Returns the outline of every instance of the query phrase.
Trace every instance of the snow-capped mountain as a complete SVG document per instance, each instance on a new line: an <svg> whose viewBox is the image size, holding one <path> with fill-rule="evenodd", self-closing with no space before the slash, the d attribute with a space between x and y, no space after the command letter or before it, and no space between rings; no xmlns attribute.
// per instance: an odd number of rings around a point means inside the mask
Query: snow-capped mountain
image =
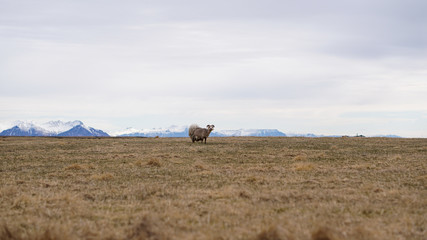
<svg viewBox="0 0 427 240"><path fill-rule="evenodd" d="M241 129L237 130L221 130L214 132L211 133L211 136L225 137L229 137L234 136L232 137L239 136L257 136L261 137L268 136L276 136L274 137L281 136L283 137L287 135L283 133L276 129Z"/></svg>
<svg viewBox="0 0 427 240"><path fill-rule="evenodd" d="M108 134L100 130L95 129L90 127L86 127L81 121L74 121L65 122L61 121L51 121L44 123L35 123L31 121L17 121L12 128L4 130L0 134L0 136L108 136Z"/></svg>
<svg viewBox="0 0 427 240"><path fill-rule="evenodd" d="M53 134L48 131L48 130L41 127L33 122L27 121L16 121L13 127L5 130L0 133L0 136L50 136Z"/></svg>
<svg viewBox="0 0 427 240"><path fill-rule="evenodd" d="M114 134L115 136L126 137L157 137L155 136L164 137L188 137L188 126L175 126L175 125L168 128L164 128L144 129L139 130L134 128L128 128L125 130ZM240 129L238 130L214 130L209 136L216 137L244 136L264 136L262 137L271 136L287 136L281 132L276 129Z"/></svg>
<svg viewBox="0 0 427 240"><path fill-rule="evenodd" d="M125 130L114 134L115 136L126 137L157 137L155 136L162 137L187 137L188 135L188 128L184 126L185 127L175 126L177 125L173 125L168 128L162 128L142 129L128 128Z"/></svg>
<svg viewBox="0 0 427 240"><path fill-rule="evenodd" d="M130 136L149 137L157 137L155 136L163 137L161 136L168 137L165 135L174 135L178 134L179 135L182 133L188 132L188 128L185 126L179 126L173 125L167 128L162 128L142 129L138 129L130 127L125 129L125 130L117 132L112 135L117 136Z"/></svg>
<svg viewBox="0 0 427 240"><path fill-rule="evenodd" d="M41 129L36 127L24 128L20 128L19 126L15 126L13 127L5 130L0 133L0 136L51 136L50 134L43 129Z"/></svg>
<svg viewBox="0 0 427 240"><path fill-rule="evenodd" d="M86 127L85 125L81 124L82 125L77 125L72 128L69 130L58 134L57 136L74 137L92 136L101 137L108 137L109 135L103 131L102 130L98 130L90 127Z"/></svg>
<svg viewBox="0 0 427 240"><path fill-rule="evenodd" d="M322 135L318 135L311 133L288 133L287 136L292 137L306 137L311 138L328 137L341 137L341 135L332 135L328 136Z"/></svg>
<svg viewBox="0 0 427 240"><path fill-rule="evenodd" d="M389 138L401 138L403 137L396 135L390 134L388 135L375 135L374 137Z"/></svg>
<svg viewBox="0 0 427 240"><path fill-rule="evenodd" d="M65 132L71 129L76 126L83 125L84 125L83 122L78 120L72 121L63 122L63 121L58 120L56 121L51 121L44 123L40 124L40 128L41 127L49 131L50 132L58 134Z"/></svg>
<svg viewBox="0 0 427 240"><path fill-rule="evenodd" d="M54 136L65 137L82 136L105 137L110 135L101 130L86 126L83 122L77 120L68 122L60 121L51 121L43 123L37 123L30 121L18 121L13 124L11 128L5 130L0 132L0 136ZM230 130L216 129L209 135L212 137L235 137L246 136L269 137L314 137L341 137L341 135L326 135L306 134L288 133L286 134L276 129L246 129ZM122 131L112 134L112 136L123 137L188 137L188 126L179 126L173 125L167 128L138 129L132 128L128 128ZM400 137L395 135L376 135L375 137ZM12 125L2 125L3 129Z"/></svg>

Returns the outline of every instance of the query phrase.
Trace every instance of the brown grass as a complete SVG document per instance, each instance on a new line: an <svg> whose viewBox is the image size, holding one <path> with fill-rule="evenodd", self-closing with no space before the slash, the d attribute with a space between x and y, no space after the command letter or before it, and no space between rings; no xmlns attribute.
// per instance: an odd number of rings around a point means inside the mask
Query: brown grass
<svg viewBox="0 0 427 240"><path fill-rule="evenodd" d="M104 180L110 180L114 178L114 176L110 173L104 173L102 174L96 174L91 176L90 179L95 180L103 181Z"/></svg>
<svg viewBox="0 0 427 240"><path fill-rule="evenodd" d="M350 138L261 138L249 137L227 138L209 138L208 144L192 144L188 138L36 138L5 137L0 139L0 239L225 239L281 240L286 239L320 240L351 239L426 239L427 231L427 139Z"/></svg>
<svg viewBox="0 0 427 240"><path fill-rule="evenodd" d="M307 156L302 154L295 156L293 160L296 161L303 161L307 160Z"/></svg>
<svg viewBox="0 0 427 240"><path fill-rule="evenodd" d="M89 169L93 169L96 167L92 164L79 164L75 163L75 164L70 165L64 168L64 170L80 170Z"/></svg>
<svg viewBox="0 0 427 240"><path fill-rule="evenodd" d="M297 171L310 171L314 169L315 167L313 163L309 162L300 162L295 164L294 165L294 169Z"/></svg>
<svg viewBox="0 0 427 240"><path fill-rule="evenodd" d="M160 167L161 165L159 160L157 159L150 159L147 163L148 166Z"/></svg>

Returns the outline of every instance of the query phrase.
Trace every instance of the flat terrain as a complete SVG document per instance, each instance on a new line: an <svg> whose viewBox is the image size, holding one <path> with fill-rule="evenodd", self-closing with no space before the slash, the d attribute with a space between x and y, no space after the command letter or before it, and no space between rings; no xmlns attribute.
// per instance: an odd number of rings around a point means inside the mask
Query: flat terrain
<svg viewBox="0 0 427 240"><path fill-rule="evenodd" d="M188 138L69 138L5 137L0 139L0 239L252 239L256 240L297 239L427 239L427 139L345 138L261 138L249 137L227 138L208 138L208 144L194 143Z"/></svg>

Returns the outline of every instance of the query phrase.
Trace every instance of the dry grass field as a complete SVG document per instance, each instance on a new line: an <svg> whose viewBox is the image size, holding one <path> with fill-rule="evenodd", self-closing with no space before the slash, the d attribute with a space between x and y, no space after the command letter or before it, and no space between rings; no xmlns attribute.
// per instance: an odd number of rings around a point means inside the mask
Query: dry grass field
<svg viewBox="0 0 427 240"><path fill-rule="evenodd" d="M320 240L351 239L427 239L427 139L343 138L260 138L250 137L228 138L209 138L207 144L194 143L188 138L71 138L5 137L0 139L0 239L207 239L248 239L259 240L294 239Z"/></svg>

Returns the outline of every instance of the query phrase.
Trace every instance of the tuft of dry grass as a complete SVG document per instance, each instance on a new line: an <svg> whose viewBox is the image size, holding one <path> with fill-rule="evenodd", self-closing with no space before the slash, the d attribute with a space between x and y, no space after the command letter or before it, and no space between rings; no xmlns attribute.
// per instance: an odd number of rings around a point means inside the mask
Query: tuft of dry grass
<svg viewBox="0 0 427 240"><path fill-rule="evenodd" d="M392 161L401 161L402 160L402 156L399 154L395 154L397 155L393 155L390 159Z"/></svg>
<svg viewBox="0 0 427 240"><path fill-rule="evenodd" d="M144 166L144 162L142 160L138 160L134 162L133 161L133 165L137 167L141 167Z"/></svg>
<svg viewBox="0 0 427 240"><path fill-rule="evenodd" d="M293 235L293 234L279 226L272 226L265 230L258 234L258 235L256 238L256 240L293 240L295 239Z"/></svg>
<svg viewBox="0 0 427 240"><path fill-rule="evenodd" d="M159 167L161 167L161 164L159 160L157 159L150 159L147 163L148 166Z"/></svg>
<svg viewBox="0 0 427 240"><path fill-rule="evenodd" d="M311 238L313 240L339 240L346 239L341 233L331 228L327 227L321 227L312 233Z"/></svg>
<svg viewBox="0 0 427 240"><path fill-rule="evenodd" d="M307 159L307 155L303 154L300 154L296 156L292 159L295 161L306 161Z"/></svg>
<svg viewBox="0 0 427 240"><path fill-rule="evenodd" d="M347 138L261 138L253 137L209 138L208 144L192 144L189 138L77 138L0 137L0 239L209 239L295 239L312 240L327 239L374 240L389 239L393 240L404 239L424 240L427 233L426 217L427 139Z"/></svg>
<svg viewBox="0 0 427 240"><path fill-rule="evenodd" d="M196 161L194 165L195 168L199 170L207 170L208 168L205 163L204 163L200 161Z"/></svg>
<svg viewBox="0 0 427 240"><path fill-rule="evenodd" d="M38 231L29 231L22 234L19 230L9 228L7 224L2 224L0 231L0 239L5 240L62 240L62 239L66 240L77 239L70 231L71 230L66 228L60 225L55 225L43 226L36 230Z"/></svg>
<svg viewBox="0 0 427 240"><path fill-rule="evenodd" d="M97 174L93 175L90 177L92 180L103 181L110 180L114 178L113 174L109 173L105 173L101 174Z"/></svg>
<svg viewBox="0 0 427 240"><path fill-rule="evenodd" d="M91 169L95 169L95 166L92 164L79 164L75 163L75 164L70 165L64 168L64 170L78 170Z"/></svg>
<svg viewBox="0 0 427 240"><path fill-rule="evenodd" d="M315 165L313 163L307 162L299 162L294 164L294 169L297 171L311 171L315 169Z"/></svg>
<svg viewBox="0 0 427 240"><path fill-rule="evenodd" d="M126 239L135 240L166 240L170 239L166 234L164 226L161 225L158 220L154 220L153 218L149 218L148 216L144 216L130 231Z"/></svg>
<svg viewBox="0 0 427 240"><path fill-rule="evenodd" d="M66 167L65 166L65 170L80 170L84 168L81 164L74 164L70 165Z"/></svg>

